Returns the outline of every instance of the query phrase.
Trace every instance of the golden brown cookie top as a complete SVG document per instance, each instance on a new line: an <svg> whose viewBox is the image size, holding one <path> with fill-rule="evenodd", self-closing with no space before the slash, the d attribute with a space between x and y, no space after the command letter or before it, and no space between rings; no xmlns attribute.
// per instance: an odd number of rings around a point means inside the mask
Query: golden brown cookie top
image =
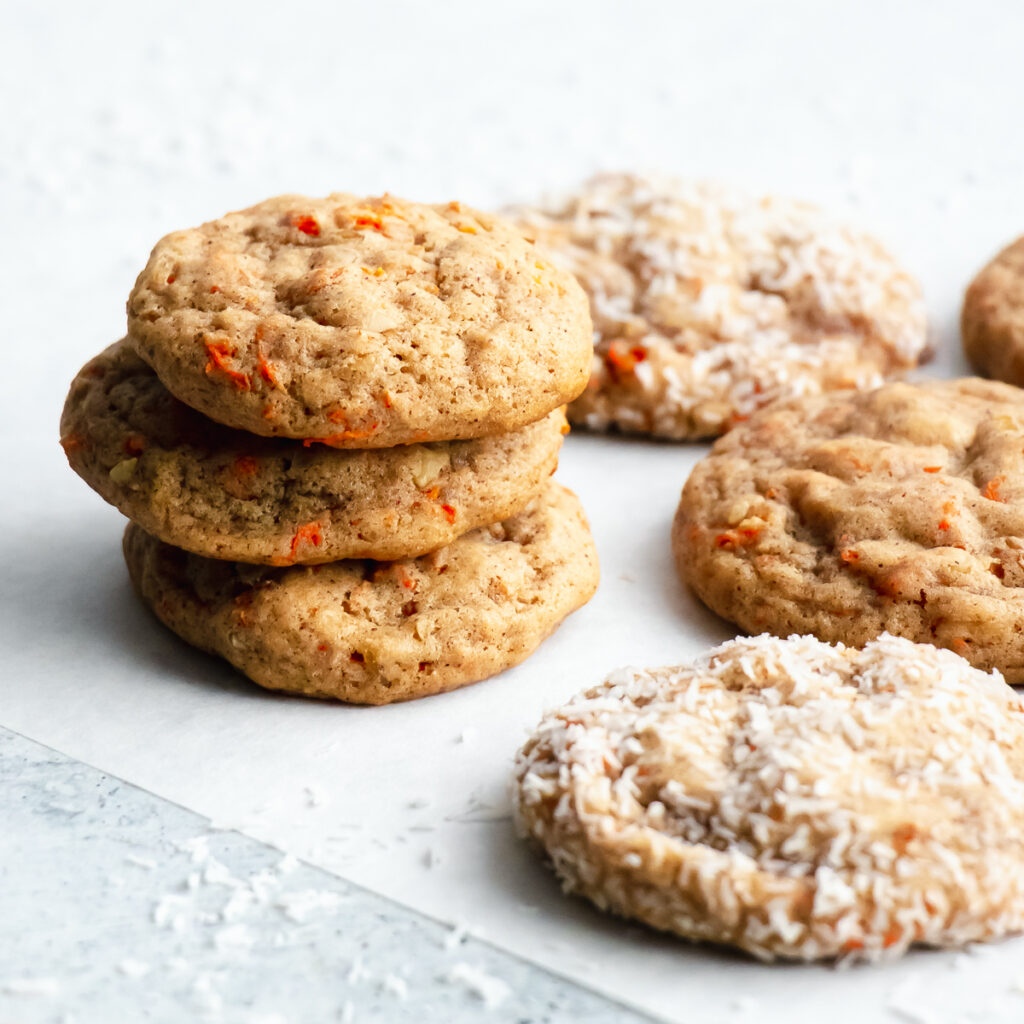
<svg viewBox="0 0 1024 1024"><path fill-rule="evenodd" d="M696 465L683 491L672 539L681 573L714 610L753 632L807 632L859 644L884 630L953 649L981 668L999 668L1012 683L1024 679L1024 394L1010 385L970 378L913 384L894 382L873 391L810 397L764 409L717 441L709 456Z"/></svg>
<svg viewBox="0 0 1024 1024"><path fill-rule="evenodd" d="M1017 385L1024 385L1024 238L1020 238L1001 251L973 280L965 295L961 321L962 335L965 352L973 366L985 375Z"/></svg>
<svg viewBox="0 0 1024 1024"><path fill-rule="evenodd" d="M338 447L385 447L402 443L483 436L514 429L541 417L580 393L590 368L591 330L586 298L575 279L546 262L516 230L502 220L455 204L428 206L388 196L366 199L340 193L319 199L283 195L193 229L171 233L157 244L128 301L129 340L177 397L220 422L259 434L318 439Z"/></svg>
<svg viewBox="0 0 1024 1024"><path fill-rule="evenodd" d="M836 222L812 206L778 198L750 198L713 185L612 174L594 177L571 196L544 209L511 211L516 222L557 262L577 275L590 297L596 340L593 374L587 390L570 410L571 419L597 429L608 427L672 438L716 436L761 406L776 399L842 388L876 386L883 377L916 364L926 350L926 323L920 287L871 236Z"/></svg>
<svg viewBox="0 0 1024 1024"><path fill-rule="evenodd" d="M1024 704L998 676L984 674L951 653L886 635L860 650L829 646L810 637L760 637L730 641L689 665L646 670L624 669L544 718L517 758L519 814L529 832L544 845L567 884L617 911L693 938L729 942L764 958L891 957L915 944L960 945L1024 926L1024 864L1016 853L1024 834Z"/></svg>

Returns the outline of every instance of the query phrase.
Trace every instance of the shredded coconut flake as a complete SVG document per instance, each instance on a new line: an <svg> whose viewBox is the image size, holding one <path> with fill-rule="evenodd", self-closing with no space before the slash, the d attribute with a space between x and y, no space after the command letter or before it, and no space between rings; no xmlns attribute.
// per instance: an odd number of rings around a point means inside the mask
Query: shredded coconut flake
<svg viewBox="0 0 1024 1024"><path fill-rule="evenodd" d="M828 645L810 637L752 637L726 643L687 667L622 671L545 717L517 760L517 811L523 828L544 847L567 886L605 906L684 936L733 943L760 957L888 959L916 943L960 947L1024 928L1024 868L1018 852L1024 841L1024 704L996 674L986 676L950 652L884 635L861 650Z"/></svg>
<svg viewBox="0 0 1024 1024"><path fill-rule="evenodd" d="M150 964L133 958L127 958L118 963L118 970L125 976L131 978L141 978L148 974L152 968Z"/></svg>
<svg viewBox="0 0 1024 1024"><path fill-rule="evenodd" d="M753 199L717 186L612 174L594 177L575 194L542 210L515 209L512 214L554 261L576 274L589 294L595 327L595 356L590 386L569 410L575 420L597 430L609 426L677 438L715 435L768 401L842 387L878 385L885 375L917 364L927 346L922 291L873 238L837 224L811 206L775 198Z"/></svg>
<svg viewBox="0 0 1024 1024"><path fill-rule="evenodd" d="M482 970L468 963L461 962L454 965L442 978L446 982L460 985L474 996L482 1001L487 1009L497 1009L511 994L511 990L505 981Z"/></svg>
<svg viewBox="0 0 1024 1024"><path fill-rule="evenodd" d="M406 981L398 975L392 974L388 974L382 981L381 986L384 991L394 996L399 1000L403 1001L407 998L408 992L408 985Z"/></svg>
<svg viewBox="0 0 1024 1024"><path fill-rule="evenodd" d="M57 979L47 977L8 979L0 984L0 990L10 995L36 997L51 997L57 995L61 989Z"/></svg>
<svg viewBox="0 0 1024 1024"><path fill-rule="evenodd" d="M302 890L282 893L277 897L276 905L289 919L301 923L320 913L334 911L344 902L344 896L329 890Z"/></svg>

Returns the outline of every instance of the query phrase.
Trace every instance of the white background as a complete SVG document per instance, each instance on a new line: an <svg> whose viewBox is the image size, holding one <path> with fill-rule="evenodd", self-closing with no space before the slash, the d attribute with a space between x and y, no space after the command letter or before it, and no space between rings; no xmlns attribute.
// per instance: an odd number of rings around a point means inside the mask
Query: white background
<svg viewBox="0 0 1024 1024"><path fill-rule="evenodd" d="M963 373L956 323L962 289L980 264L1024 228L1023 5L1007 3L542 3L476 3L9 4L0 9L0 301L3 486L0 501L0 723L447 920L465 920L497 943L675 1022L884 1020L902 1000L934 1021L1024 1019L1024 945L1011 942L971 956L918 952L897 966L836 972L826 968L766 967L648 934L562 898L547 872L513 837L504 791L512 753L540 712L620 664L679 661L732 634L682 590L671 569L667 533L678 492L701 448L575 436L567 441L560 478L579 492L592 521L605 575L599 595L520 669L459 693L389 709L354 709L268 696L166 634L131 598L119 556L120 519L68 471L57 444L57 422L66 387L80 364L123 331L125 297L160 235L286 190L318 194L337 189L494 206L572 184L596 168L668 171L816 200L877 231L924 280L939 354L932 373ZM306 786L324 796L311 808Z"/></svg>

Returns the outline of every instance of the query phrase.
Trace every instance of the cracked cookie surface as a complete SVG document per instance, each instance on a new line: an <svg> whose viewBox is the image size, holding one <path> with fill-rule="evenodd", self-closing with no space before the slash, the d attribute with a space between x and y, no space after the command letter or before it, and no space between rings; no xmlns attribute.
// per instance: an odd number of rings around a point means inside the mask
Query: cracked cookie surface
<svg viewBox="0 0 1024 1024"><path fill-rule="evenodd" d="M891 383L873 391L816 396L764 409L717 441L709 456L696 465L684 488L671 533L679 574L712 610L751 633L804 633L860 645L885 631L954 650L980 669L998 668L1011 683L1024 683L1024 392L1010 385L971 378L915 384Z"/></svg>
<svg viewBox="0 0 1024 1024"><path fill-rule="evenodd" d="M812 206L778 198L751 199L712 185L621 175L599 175L563 201L541 209L515 208L510 215L552 260L576 274L589 295L596 335L592 372L586 391L569 407L570 420L595 429L609 428L673 439L716 437L758 408L777 399L852 387L867 388L917 364L926 353L926 326L921 287L871 236L837 223Z"/></svg>
<svg viewBox="0 0 1024 1024"><path fill-rule="evenodd" d="M886 635L859 650L828 645L810 637L759 637L727 642L688 666L622 670L545 717L517 757L515 803L523 829L545 850L566 886L606 909L690 939L731 944L764 959L880 959L898 956L914 944L953 946L1000 937L1024 929L1024 705L999 676L982 673L951 653Z"/></svg>
<svg viewBox="0 0 1024 1024"><path fill-rule="evenodd" d="M961 319L962 336L965 353L975 369L987 376L1020 386L1024 384L1024 238L1020 238L1000 252L975 278L966 291Z"/></svg>
<svg viewBox="0 0 1024 1024"><path fill-rule="evenodd" d="M391 559L417 556L451 542L462 533L516 514L543 488L556 467L566 421L561 409L515 432L474 440L416 444L379 450L342 450L286 439L264 438L217 424L171 396L148 365L120 341L86 364L71 386L61 423L62 442L72 468L99 494L160 540L209 557L270 564L313 563L345 558Z"/></svg>
<svg viewBox="0 0 1024 1024"><path fill-rule="evenodd" d="M128 300L128 340L180 400L224 424L259 434L317 440L341 448L380 448L399 444L480 437L520 428L573 399L585 385L591 359L591 328L586 297L573 277L549 264L509 223L456 204L429 206L390 197L364 199L339 193L320 200L286 194L193 229L172 233L157 243Z"/></svg>
<svg viewBox="0 0 1024 1024"><path fill-rule="evenodd" d="M269 568L201 558L159 542L132 523L125 532L125 558L136 590L164 624L194 646L221 655L262 687L362 704L384 704L442 692L487 678L526 659L565 617L590 599L598 583L597 555L583 511L573 493L552 482L522 513L503 522L478 529L424 557L387 563L347 560L322 565Z"/></svg>

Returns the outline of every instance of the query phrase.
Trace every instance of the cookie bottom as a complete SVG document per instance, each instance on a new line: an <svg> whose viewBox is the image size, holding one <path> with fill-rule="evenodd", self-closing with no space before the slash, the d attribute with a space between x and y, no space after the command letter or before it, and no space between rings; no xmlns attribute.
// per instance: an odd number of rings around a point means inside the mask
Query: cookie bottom
<svg viewBox="0 0 1024 1024"><path fill-rule="evenodd" d="M599 576L596 550L578 498L568 490L552 482L523 512L499 524L474 530L446 547L420 558L393 562L346 560L321 565L274 568L204 558L167 545L130 523L123 538L126 563L137 593L164 624L192 645L225 658L256 683L269 689L360 704L385 704L435 694L485 679L526 659L563 619L593 596Z"/></svg>

